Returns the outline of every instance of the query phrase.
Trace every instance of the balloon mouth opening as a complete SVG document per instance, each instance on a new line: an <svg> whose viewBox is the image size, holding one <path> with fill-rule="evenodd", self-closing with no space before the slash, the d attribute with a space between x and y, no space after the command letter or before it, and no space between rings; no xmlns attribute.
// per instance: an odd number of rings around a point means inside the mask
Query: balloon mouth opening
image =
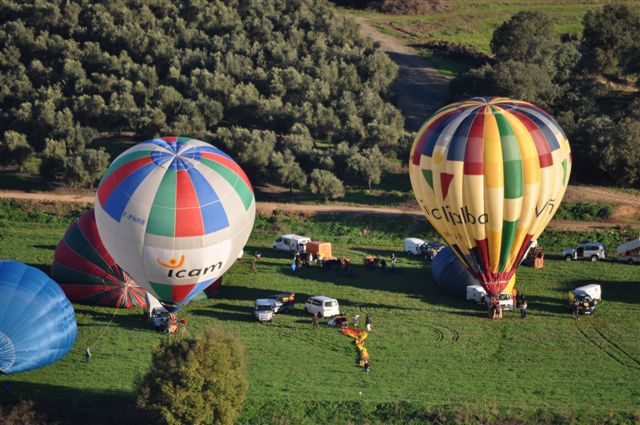
<svg viewBox="0 0 640 425"><path fill-rule="evenodd" d="M7 335L0 331L0 374L8 373L8 370L15 364L16 358L16 353L15 346L11 339Z"/></svg>

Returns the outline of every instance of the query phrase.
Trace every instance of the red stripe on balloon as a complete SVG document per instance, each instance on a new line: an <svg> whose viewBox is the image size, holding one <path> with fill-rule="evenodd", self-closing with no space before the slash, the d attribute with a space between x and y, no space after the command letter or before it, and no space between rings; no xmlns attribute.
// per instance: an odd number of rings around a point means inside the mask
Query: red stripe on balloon
<svg viewBox="0 0 640 425"><path fill-rule="evenodd" d="M519 250L514 263L513 267L514 271L520 264L530 244L533 235L529 234L526 234L523 242Z"/></svg>
<svg viewBox="0 0 640 425"><path fill-rule="evenodd" d="M464 160L464 174L469 175L484 175L484 114L479 112L476 116L471 126L467 141Z"/></svg>
<svg viewBox="0 0 640 425"><path fill-rule="evenodd" d="M175 143L177 141L177 137L175 136L165 136L160 138L166 142L171 143Z"/></svg>
<svg viewBox="0 0 640 425"><path fill-rule="evenodd" d="M63 241L56 249L54 260L64 266L77 271L91 274L98 277L117 282L116 280L105 271L95 265L74 251Z"/></svg>
<svg viewBox="0 0 640 425"><path fill-rule="evenodd" d="M461 108L455 108L450 111L444 114L430 124L423 132L419 134L419 139L414 150L412 160L414 165L419 166L424 147L430 136L440 123L452 114L457 112Z"/></svg>
<svg viewBox="0 0 640 425"><path fill-rule="evenodd" d="M201 210L196 192L188 173L185 169L177 171L176 196L176 208L175 237L202 236L204 233L204 226L201 213Z"/></svg>
<svg viewBox="0 0 640 425"><path fill-rule="evenodd" d="M488 241L485 237L485 239L475 241L478 252L480 259L481 265L481 269L485 273L489 273L490 268L489 264Z"/></svg>
<svg viewBox="0 0 640 425"><path fill-rule="evenodd" d="M97 196L100 204L103 208L114 189L128 176L140 168L152 162L152 157L144 157L129 162L123 165L108 176L99 186Z"/></svg>
<svg viewBox="0 0 640 425"><path fill-rule="evenodd" d="M253 189L249 180L245 172L241 169L239 165L232 160L224 156L210 152L202 152L201 155L203 157L219 163L235 172L246 184L253 193Z"/></svg>
<svg viewBox="0 0 640 425"><path fill-rule="evenodd" d="M545 168L553 165L553 161L548 142L543 133L534 122L525 115L517 111L513 111L512 114L518 117L525 126L533 138L539 157L539 163L541 168Z"/></svg>
<svg viewBox="0 0 640 425"><path fill-rule="evenodd" d="M99 235L95 218L95 214L93 209L92 209L81 216L77 222L79 228L84 237L88 241L107 264L114 265L112 268L115 275L118 276L117 266L115 266L115 261L108 252Z"/></svg>
<svg viewBox="0 0 640 425"><path fill-rule="evenodd" d="M175 302L179 302L185 299L189 294L195 286L195 284L188 284L186 285L175 285L171 287L172 293L172 300L175 304Z"/></svg>

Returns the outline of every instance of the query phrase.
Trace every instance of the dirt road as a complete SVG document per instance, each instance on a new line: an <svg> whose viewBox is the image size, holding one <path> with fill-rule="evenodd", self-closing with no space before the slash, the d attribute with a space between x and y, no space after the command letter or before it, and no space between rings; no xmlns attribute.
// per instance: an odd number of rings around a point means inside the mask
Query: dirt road
<svg viewBox="0 0 640 425"><path fill-rule="evenodd" d="M403 207L399 208L371 207L373 206L332 204L327 205L268 202L256 202L257 211L269 215L276 210L305 213L310 215L315 214L328 213L375 214L402 217L423 217L422 213L416 208ZM95 196L88 194L57 193L53 192L44 193L40 192L24 192L0 190L0 198L16 199L51 202L71 202L92 204L95 200ZM583 232L589 230L614 228L620 226L628 226L634 229L640 229L640 223L630 223L626 221L586 222L559 220L553 220L547 227L551 229ZM601 188L607 193L607 189Z"/></svg>
<svg viewBox="0 0 640 425"><path fill-rule="evenodd" d="M381 47L399 67L398 76L392 88L398 97L399 106L405 119L405 128L410 131L417 131L425 120L438 109L444 105L448 96L448 86L450 79L439 74L416 50L401 43L395 38L381 33L369 23L365 17L356 17L355 20L361 25L361 33L379 43Z"/></svg>

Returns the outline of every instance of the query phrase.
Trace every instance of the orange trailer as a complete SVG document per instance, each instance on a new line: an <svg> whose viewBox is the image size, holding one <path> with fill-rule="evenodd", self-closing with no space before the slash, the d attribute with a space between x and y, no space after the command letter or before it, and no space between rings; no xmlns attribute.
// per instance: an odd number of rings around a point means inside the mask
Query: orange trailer
<svg viewBox="0 0 640 425"><path fill-rule="evenodd" d="M306 244L306 253L311 253L315 257L319 256L321 258L325 260L334 258L332 254L332 248L331 243L327 242L315 241L311 241Z"/></svg>

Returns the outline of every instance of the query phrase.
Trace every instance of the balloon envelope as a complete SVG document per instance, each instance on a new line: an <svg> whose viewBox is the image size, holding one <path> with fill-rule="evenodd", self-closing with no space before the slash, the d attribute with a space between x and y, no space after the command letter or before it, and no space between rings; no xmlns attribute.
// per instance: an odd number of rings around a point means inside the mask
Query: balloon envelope
<svg viewBox="0 0 640 425"><path fill-rule="evenodd" d="M421 209L434 228L442 235L472 274L480 281L490 294L497 295L507 287L532 239L537 239L557 210L566 189L571 167L570 147L564 132L552 117L530 103L504 98L474 98L446 106L434 114L422 127L413 143L409 164L409 171L414 193Z"/></svg>
<svg viewBox="0 0 640 425"><path fill-rule="evenodd" d="M157 298L170 310L178 310L228 270L247 241L255 219L255 202L252 187L246 175L231 157L207 143L186 137L164 137L143 142L129 149L116 158L107 170L98 188L95 209L97 227L106 248L120 266L139 284Z"/></svg>
<svg viewBox="0 0 640 425"><path fill-rule="evenodd" d="M462 298L466 298L467 294L467 286L476 285L481 285L481 282L471 274L450 247L446 247L439 252L435 257L432 263L432 275L437 286L444 290ZM510 293L515 283L515 275L513 275L507 287L501 292L506 293Z"/></svg>
<svg viewBox="0 0 640 425"><path fill-rule="evenodd" d="M20 372L45 366L64 357L72 348L77 336L77 327L73 307L59 286L44 273L37 269L15 261L0 261L0 372L7 374Z"/></svg>
<svg viewBox="0 0 640 425"><path fill-rule="evenodd" d="M61 241L57 245L52 266L52 276L59 284L67 296L71 301L106 306L126 308L141 307L146 307L145 290L139 287L115 262L102 243L96 225L94 210L91 209L70 225Z"/></svg>

